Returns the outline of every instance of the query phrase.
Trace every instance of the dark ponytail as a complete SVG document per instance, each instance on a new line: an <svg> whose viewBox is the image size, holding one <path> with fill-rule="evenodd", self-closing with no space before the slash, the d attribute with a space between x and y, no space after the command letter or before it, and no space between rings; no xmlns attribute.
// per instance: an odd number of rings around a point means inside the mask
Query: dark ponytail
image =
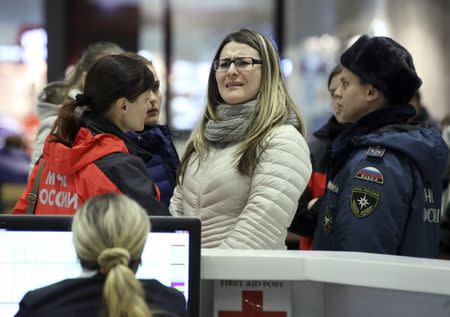
<svg viewBox="0 0 450 317"><path fill-rule="evenodd" d="M52 127L50 134L52 137L52 142L59 142L65 145L65 146L72 147L79 129L80 129L82 123L80 119L75 112L75 110L78 106L77 101L72 99L67 99L60 109L57 118Z"/></svg>

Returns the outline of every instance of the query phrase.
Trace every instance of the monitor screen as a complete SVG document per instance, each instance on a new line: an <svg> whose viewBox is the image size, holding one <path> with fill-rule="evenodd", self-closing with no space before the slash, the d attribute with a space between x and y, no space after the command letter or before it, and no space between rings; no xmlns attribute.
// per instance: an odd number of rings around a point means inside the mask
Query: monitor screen
<svg viewBox="0 0 450 317"><path fill-rule="evenodd" d="M20 216L0 215L0 222L0 291L0 316L12 316L17 312L19 303L22 298L27 291L38 288L69 278L77 278L82 271L73 246L71 228L71 216ZM142 262L136 274L138 279L157 279L163 284L177 289L183 293L186 298L190 316L198 316L199 302L200 246L200 222L197 218L150 217L152 229L148 236L142 257Z"/></svg>

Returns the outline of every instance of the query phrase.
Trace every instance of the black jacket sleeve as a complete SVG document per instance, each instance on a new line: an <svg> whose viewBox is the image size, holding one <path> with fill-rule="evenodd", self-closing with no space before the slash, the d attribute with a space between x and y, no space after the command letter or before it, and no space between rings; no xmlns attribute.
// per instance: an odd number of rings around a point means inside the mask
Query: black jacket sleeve
<svg viewBox="0 0 450 317"><path fill-rule="evenodd" d="M185 298L183 294L179 291L173 288L162 285L159 281L153 280L141 280L142 285L144 289L145 294L147 303L152 311L154 317L188 317L187 307Z"/></svg>
<svg viewBox="0 0 450 317"><path fill-rule="evenodd" d="M318 198L318 199L312 207L311 210L307 208L308 204L311 199L311 196L307 188L300 198L298 208L293 220L289 229L290 232L298 234L302 236L313 237L316 227L317 223L318 215L323 197Z"/></svg>
<svg viewBox="0 0 450 317"><path fill-rule="evenodd" d="M121 192L134 199L146 210L149 215L171 216L167 207L155 199L152 181L148 178L146 168L144 162L138 157L133 155L121 153L114 153L97 160L95 163L106 176L119 188Z"/></svg>

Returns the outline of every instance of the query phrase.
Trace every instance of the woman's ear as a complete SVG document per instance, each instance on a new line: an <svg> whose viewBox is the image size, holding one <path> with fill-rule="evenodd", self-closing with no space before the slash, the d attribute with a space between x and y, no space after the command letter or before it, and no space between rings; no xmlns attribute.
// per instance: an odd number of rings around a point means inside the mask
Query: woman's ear
<svg viewBox="0 0 450 317"><path fill-rule="evenodd" d="M126 98L124 97L119 98L116 102L116 108L119 110L127 110L127 104L128 102Z"/></svg>
<svg viewBox="0 0 450 317"><path fill-rule="evenodd" d="M382 95L380 91L371 85L369 84L368 90L367 93L367 101L373 101L381 97L381 95Z"/></svg>

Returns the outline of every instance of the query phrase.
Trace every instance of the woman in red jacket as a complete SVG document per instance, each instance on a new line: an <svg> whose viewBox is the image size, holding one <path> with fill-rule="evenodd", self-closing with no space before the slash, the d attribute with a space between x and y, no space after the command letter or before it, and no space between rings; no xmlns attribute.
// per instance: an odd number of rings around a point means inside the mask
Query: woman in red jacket
<svg viewBox="0 0 450 317"><path fill-rule="evenodd" d="M125 133L129 131L138 131L143 129L147 111L150 107L149 96L155 83L153 76L146 65L137 59L121 55L110 55L102 58L94 64L87 74L83 93L76 96L76 100L69 100L65 102L60 111L50 134L45 141L43 154L31 173L26 189L14 208L13 213L58 214L74 214L84 201L98 194L110 192L121 192L136 200L149 214L168 215L167 208L159 202L158 189L147 176L144 162L151 155L136 146ZM74 111L79 107L86 107L80 119Z"/></svg>

